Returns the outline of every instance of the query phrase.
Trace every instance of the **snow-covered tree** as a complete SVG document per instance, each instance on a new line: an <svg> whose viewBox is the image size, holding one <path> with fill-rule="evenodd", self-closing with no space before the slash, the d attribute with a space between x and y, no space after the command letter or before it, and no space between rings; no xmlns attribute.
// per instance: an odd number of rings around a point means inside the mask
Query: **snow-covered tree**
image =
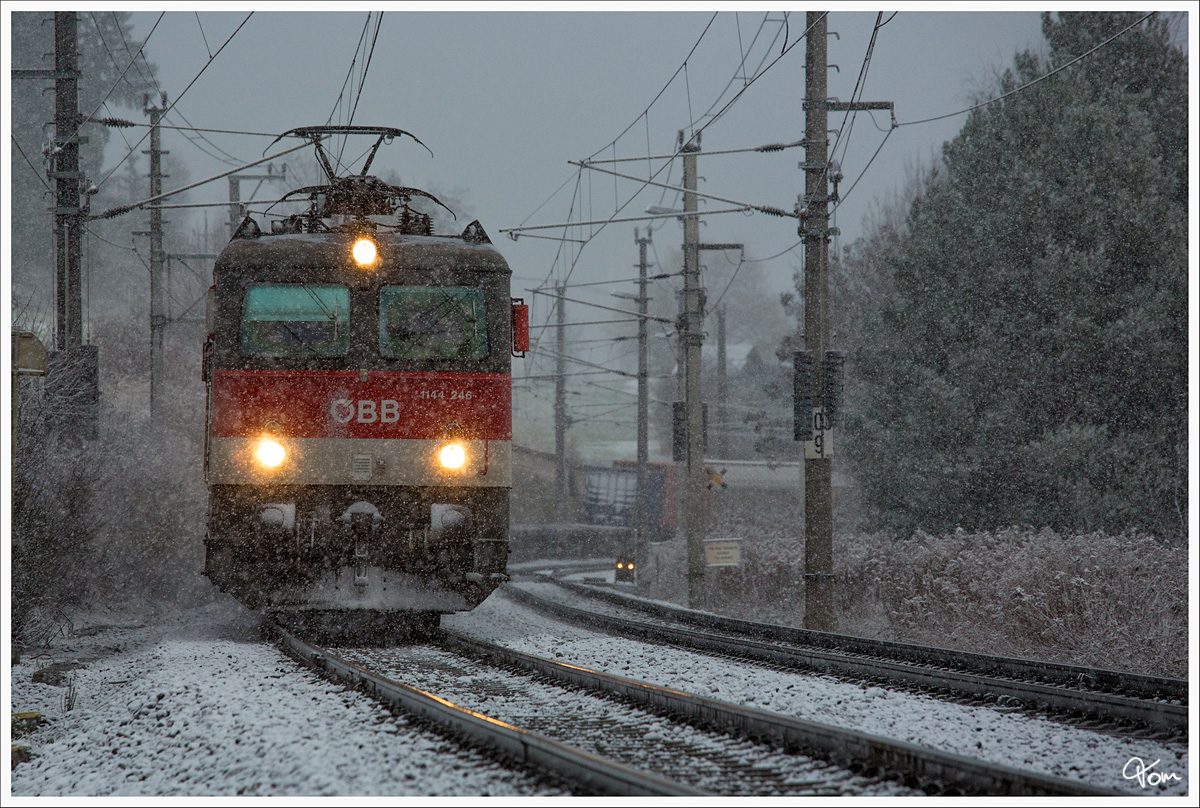
<svg viewBox="0 0 1200 808"><path fill-rule="evenodd" d="M1186 532L1187 207L1178 190L1186 185L1186 153L1172 145L1186 142L1186 79L1183 58L1169 43L1165 27L1152 21L1111 42L1081 62L1031 86L1026 85L1110 38L1138 16L1079 13L1045 19L1052 52L1046 64L1028 53L1019 55L996 93L1014 93L972 113L911 208L891 279L893 286L852 366L866 384L864 400L846 435L866 501L879 522L906 530L1029 524L1082 529L1145 529L1167 537Z"/></svg>

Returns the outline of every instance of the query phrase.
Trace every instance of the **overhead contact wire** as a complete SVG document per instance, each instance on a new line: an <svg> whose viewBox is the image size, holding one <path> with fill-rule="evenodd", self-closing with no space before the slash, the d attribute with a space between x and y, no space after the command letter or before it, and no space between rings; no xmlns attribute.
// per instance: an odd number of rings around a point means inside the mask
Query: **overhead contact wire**
<svg viewBox="0 0 1200 808"><path fill-rule="evenodd" d="M251 11L237 28L213 55L164 112L164 115L175 106L222 52L255 13ZM136 149L145 139L149 134L148 130L134 146L96 185L99 186L106 182L119 167L133 154Z"/></svg>
<svg viewBox="0 0 1200 808"><path fill-rule="evenodd" d="M364 66L359 85L350 114L347 126L351 126L353 121L371 63L382 22L382 17L384 12L380 11L376 21L376 25L375 30Z"/></svg>
<svg viewBox="0 0 1200 808"><path fill-rule="evenodd" d="M1113 36L1063 65L1021 86L994 98L961 110L925 119L897 123L896 127L911 126L932 122L971 112L982 108L1024 91L1090 56L1143 23L1158 12L1154 11L1145 15Z"/></svg>

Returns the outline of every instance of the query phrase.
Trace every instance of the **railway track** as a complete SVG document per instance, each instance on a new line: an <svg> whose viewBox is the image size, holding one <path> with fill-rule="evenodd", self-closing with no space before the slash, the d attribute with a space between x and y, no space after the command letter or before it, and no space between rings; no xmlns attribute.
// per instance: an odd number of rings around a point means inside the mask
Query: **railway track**
<svg viewBox="0 0 1200 808"><path fill-rule="evenodd" d="M548 597L545 587L537 594L515 585L505 591L519 601L566 620L650 642L664 643L734 658L938 693L979 703L1000 703L1007 708L1033 709L1095 729L1186 740L1188 731L1187 682L1171 679L853 637L735 619L668 606L595 587L542 575L538 579L566 593L565 597Z"/></svg>
<svg viewBox="0 0 1200 808"><path fill-rule="evenodd" d="M684 796L705 793L573 748L547 737L464 707L421 688L398 681L354 663L322 647L311 644L278 626L272 626L271 631L287 653L330 678L361 690L389 706L415 716L447 734L492 751L518 764L548 773L554 778L571 783L585 792L621 795Z"/></svg>
<svg viewBox="0 0 1200 808"><path fill-rule="evenodd" d="M693 796L711 794L750 796L799 795L904 795L920 791L937 794L1110 795L1117 792L839 728L750 709L522 653L446 630L437 645L416 645L385 649L352 649L338 653L312 645L280 629L279 637L291 655L404 711L417 714L449 733L571 783L582 793Z"/></svg>

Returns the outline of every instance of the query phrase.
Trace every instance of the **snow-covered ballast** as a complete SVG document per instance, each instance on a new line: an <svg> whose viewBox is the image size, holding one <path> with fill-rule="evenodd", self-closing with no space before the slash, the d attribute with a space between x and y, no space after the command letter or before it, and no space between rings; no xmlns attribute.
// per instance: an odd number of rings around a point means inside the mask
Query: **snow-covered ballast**
<svg viewBox="0 0 1200 808"><path fill-rule="evenodd" d="M405 234L360 221L331 232L262 235L246 224L215 262L204 363L208 392L205 474L210 493L205 575L253 608L443 612L473 608L507 577L509 490L511 486L511 354L513 339L509 267L476 222L457 237Z"/></svg>

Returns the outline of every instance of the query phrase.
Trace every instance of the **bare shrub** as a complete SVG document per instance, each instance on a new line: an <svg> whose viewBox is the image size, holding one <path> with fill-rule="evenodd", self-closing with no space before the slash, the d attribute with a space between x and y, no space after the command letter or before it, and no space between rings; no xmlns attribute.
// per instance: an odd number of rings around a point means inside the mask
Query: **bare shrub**
<svg viewBox="0 0 1200 808"><path fill-rule="evenodd" d="M98 331L113 339L100 350L101 395L99 428L94 435L81 437L68 427L81 418L70 397L59 394L51 380L24 378L19 388L13 462L12 547L13 636L18 645L37 646L75 609L119 605L159 605L200 600L212 594L202 576L206 492L202 478L203 390L190 363L171 367L162 392L165 415L162 425L151 425L138 377L126 374L128 353L120 337L129 329L98 327ZM178 354L188 359L194 352L185 344Z"/></svg>
<svg viewBox="0 0 1200 808"><path fill-rule="evenodd" d="M30 644L41 641L48 631L53 632L62 608L78 604L94 535L91 530L97 502L94 471L99 459L93 447L61 435L50 427L54 414L48 405L47 384L41 379L24 379L14 394L17 400L12 463L12 560L11 579L13 639Z"/></svg>
<svg viewBox="0 0 1200 808"><path fill-rule="evenodd" d="M846 542L849 551L838 554L840 602L844 616L842 629L964 649L1179 677L1187 676L1187 557L1185 548L1167 546L1147 535L1134 533L1111 536L1101 533L1066 536L1050 531L1012 528L1003 531L932 536L919 532L908 540L894 541L880 534L855 536Z"/></svg>
<svg viewBox="0 0 1200 808"><path fill-rule="evenodd" d="M1134 532L1111 536L1102 532L1068 535L1045 529L1013 528L990 532L957 532L936 537L919 531L902 541L884 533L836 532L834 546L838 628L839 632L996 654L1184 678L1187 674L1188 587L1186 546ZM804 541L795 526L793 503L761 501L743 504L731 497L711 513L709 536L743 537L742 567L708 570L709 610L754 620L802 627L804 618ZM678 539L658 563L672 566L678 584L670 592L659 585L651 596L686 603L686 552Z"/></svg>

